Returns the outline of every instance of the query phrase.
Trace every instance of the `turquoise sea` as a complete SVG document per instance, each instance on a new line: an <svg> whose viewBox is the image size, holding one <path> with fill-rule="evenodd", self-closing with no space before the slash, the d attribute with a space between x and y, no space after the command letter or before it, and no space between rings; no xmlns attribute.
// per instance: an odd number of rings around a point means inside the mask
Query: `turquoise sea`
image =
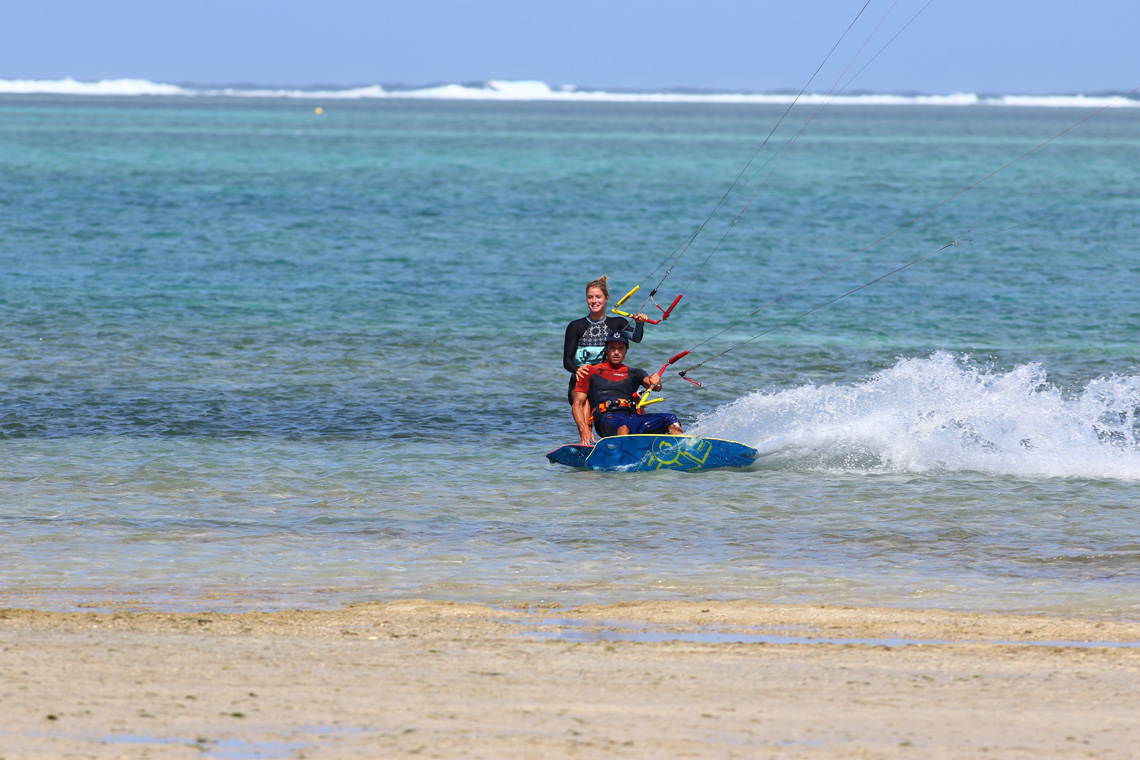
<svg viewBox="0 0 1140 760"><path fill-rule="evenodd" d="M669 374L661 407L679 414L689 431L741 440L767 453L748 471L603 475L549 465L543 454L575 437L560 358L565 323L585 314L584 284L605 273L618 295L665 272L657 267L702 223L780 118L783 104L368 101L319 102L286 98L1 96L0 110L0 605L59 609L130 602L157 609L280 609L415 597L508 604L705 598L1140 617L1140 109L1078 107L831 105L803 128L815 105L795 107L659 290L662 305L683 291L681 306L629 353L632 364L653 369L688 348L698 387ZM957 239L959 244L828 305L831 301Z"/></svg>

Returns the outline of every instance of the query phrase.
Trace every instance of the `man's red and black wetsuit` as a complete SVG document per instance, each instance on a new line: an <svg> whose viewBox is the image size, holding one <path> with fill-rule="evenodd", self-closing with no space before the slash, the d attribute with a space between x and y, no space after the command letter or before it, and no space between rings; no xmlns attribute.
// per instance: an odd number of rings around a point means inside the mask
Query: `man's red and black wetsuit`
<svg viewBox="0 0 1140 760"><path fill-rule="evenodd" d="M574 391L586 394L597 432L602 437L616 435L619 428L626 425L631 433L666 433L672 424L678 424L678 418L671 414L637 414L634 395L643 385L643 380L650 376L645 370L622 365L616 369L608 362L589 366L586 373L576 383Z"/></svg>

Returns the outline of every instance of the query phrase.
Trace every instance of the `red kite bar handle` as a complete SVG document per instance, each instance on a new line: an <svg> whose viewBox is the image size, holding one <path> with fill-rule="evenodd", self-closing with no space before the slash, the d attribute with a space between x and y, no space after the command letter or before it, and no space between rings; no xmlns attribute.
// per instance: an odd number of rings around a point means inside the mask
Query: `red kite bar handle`
<svg viewBox="0 0 1140 760"><path fill-rule="evenodd" d="M691 352L687 350L676 355L670 359L668 361L661 369L657 374L659 375L665 372L666 369L671 365Z"/></svg>
<svg viewBox="0 0 1140 760"><path fill-rule="evenodd" d="M662 318L658 321L663 321L667 319L674 308L679 302L683 298L683 294L678 294L678 295L669 306L667 309L663 309L655 303L660 310L662 310L663 314Z"/></svg>

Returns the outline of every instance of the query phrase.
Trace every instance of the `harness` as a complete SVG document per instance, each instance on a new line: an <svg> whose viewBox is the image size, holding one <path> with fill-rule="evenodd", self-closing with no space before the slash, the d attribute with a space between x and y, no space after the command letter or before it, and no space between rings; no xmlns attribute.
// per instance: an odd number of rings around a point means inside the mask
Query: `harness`
<svg viewBox="0 0 1140 760"><path fill-rule="evenodd" d="M592 412L592 416L596 418L604 414L625 411L628 413L637 413L636 403L628 399L621 398L602 402L595 407Z"/></svg>

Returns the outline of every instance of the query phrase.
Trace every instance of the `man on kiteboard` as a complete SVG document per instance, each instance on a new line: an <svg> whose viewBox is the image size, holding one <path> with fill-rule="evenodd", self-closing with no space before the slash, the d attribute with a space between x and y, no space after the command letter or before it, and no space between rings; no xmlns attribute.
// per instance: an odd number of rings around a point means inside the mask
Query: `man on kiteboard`
<svg viewBox="0 0 1140 760"><path fill-rule="evenodd" d="M624 363L630 340L622 331L613 331L606 338L605 361L588 367L587 371L578 379L573 391L573 413L581 438L581 445L588 446L592 441L589 419L592 412L595 429L601 437L635 434L662 434L679 435L683 432L677 416L668 413L638 414L635 394L643 386L652 390L660 390L661 378L659 374L648 374L644 369L627 367Z"/></svg>

